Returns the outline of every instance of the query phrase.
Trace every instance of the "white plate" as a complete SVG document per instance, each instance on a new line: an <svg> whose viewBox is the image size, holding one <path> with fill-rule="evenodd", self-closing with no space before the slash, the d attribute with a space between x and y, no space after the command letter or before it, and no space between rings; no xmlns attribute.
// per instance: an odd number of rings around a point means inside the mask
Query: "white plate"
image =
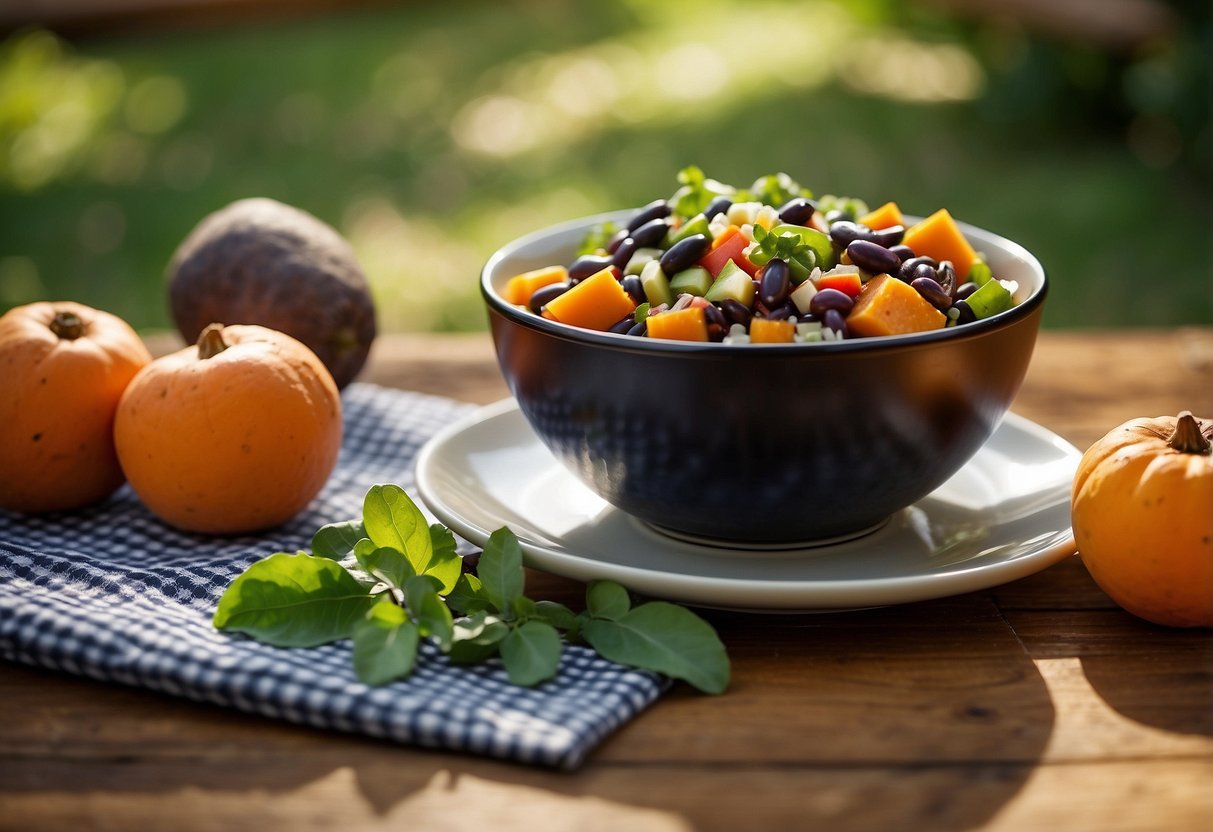
<svg viewBox="0 0 1213 832"><path fill-rule="evenodd" d="M701 606L762 611L816 611L887 605L942 597L995 586L1039 571L1076 551L1070 527L1070 485L1081 453L1049 430L1009 413L989 441L962 470L925 499L900 512L871 534L847 542L788 550L720 548L673 539L610 506L581 483L556 460L533 433L511 398L488 406L444 430L421 449L415 466L419 495L438 518L473 543L484 545L493 530L507 525L519 536L527 566L580 580L612 579L639 593Z"/></svg>

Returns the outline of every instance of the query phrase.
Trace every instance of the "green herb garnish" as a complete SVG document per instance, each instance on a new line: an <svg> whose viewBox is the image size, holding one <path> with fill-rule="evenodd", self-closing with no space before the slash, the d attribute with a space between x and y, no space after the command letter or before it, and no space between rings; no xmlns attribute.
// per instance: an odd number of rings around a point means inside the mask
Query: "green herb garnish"
<svg viewBox="0 0 1213 832"><path fill-rule="evenodd" d="M707 178L701 169L692 165L681 170L677 175L677 180L680 186L669 200L672 210L679 216L688 219L703 212L711 201L719 196L732 196L735 192L734 188L716 180Z"/></svg>
<svg viewBox="0 0 1213 832"><path fill-rule="evenodd" d="M362 520L326 525L313 536L313 555L277 553L253 564L231 583L220 600L213 621L218 629L240 632L262 642L283 647L309 647L352 638L354 672L365 684L380 685L408 676L414 669L422 639L430 640L456 664L474 664L499 656L512 683L530 687L556 676L564 643L585 643L611 661L682 679L705 693L723 693L731 672L725 649L711 626L686 608L665 602L649 602L633 607L628 590L613 581L594 581L587 587L587 609L579 614L560 604L526 598L521 547L516 536L504 526L491 534L474 572L464 572L452 532L441 524L427 525L424 515L404 490L395 485L375 485L365 495ZM352 561L350 570L337 561Z"/></svg>
<svg viewBox="0 0 1213 832"><path fill-rule="evenodd" d="M763 176L756 180L749 189L738 192L736 201L756 201L778 208L795 198L811 199L813 195L812 191L802 186L786 173L780 172Z"/></svg>

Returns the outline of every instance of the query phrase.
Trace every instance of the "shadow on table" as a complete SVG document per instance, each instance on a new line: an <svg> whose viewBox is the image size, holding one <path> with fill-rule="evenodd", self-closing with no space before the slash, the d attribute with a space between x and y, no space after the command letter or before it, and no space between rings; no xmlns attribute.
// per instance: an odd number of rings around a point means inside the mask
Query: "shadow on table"
<svg viewBox="0 0 1213 832"><path fill-rule="evenodd" d="M352 826L407 822L415 828L485 829L526 820L542 828L657 830L753 828L753 823L838 829L894 828L969 829L987 822L1018 796L1041 758L1054 726L1054 710L1043 679L988 597L978 594L943 601L861 612L800 616L710 614L734 658L734 684L725 697L700 696L682 685L607 741L578 773L561 773L471 757L402 749L390 743L303 728L153 694L80 680L73 685L90 687L43 703L49 719L69 701L95 700L95 718L112 720L70 755L43 750L8 781L8 793L42 806L49 791L62 811L98 812L112 799L116 811L149 811L170 802L182 818L202 811L212 825L270 814L282 819L330 816ZM92 712L75 714L68 724L88 722Z"/></svg>

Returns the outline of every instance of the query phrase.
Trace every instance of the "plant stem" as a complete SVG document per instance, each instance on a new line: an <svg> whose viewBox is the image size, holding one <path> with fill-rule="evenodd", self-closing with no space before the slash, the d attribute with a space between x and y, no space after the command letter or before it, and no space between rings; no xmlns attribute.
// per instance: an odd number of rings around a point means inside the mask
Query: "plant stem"
<svg viewBox="0 0 1213 832"><path fill-rule="evenodd" d="M203 329L197 341L198 357L203 360L211 358L227 349L229 345L223 340L222 333L224 328L222 324L212 323Z"/></svg>
<svg viewBox="0 0 1213 832"><path fill-rule="evenodd" d="M52 332L61 339L70 340L75 340L83 335L84 329L84 323L78 315L72 312L61 312L56 313L49 326Z"/></svg>
<svg viewBox="0 0 1213 832"><path fill-rule="evenodd" d="M1183 411L1178 415L1175 432L1167 444L1172 448L1183 453L1208 455L1213 451L1213 443L1203 435L1200 423L1190 411Z"/></svg>

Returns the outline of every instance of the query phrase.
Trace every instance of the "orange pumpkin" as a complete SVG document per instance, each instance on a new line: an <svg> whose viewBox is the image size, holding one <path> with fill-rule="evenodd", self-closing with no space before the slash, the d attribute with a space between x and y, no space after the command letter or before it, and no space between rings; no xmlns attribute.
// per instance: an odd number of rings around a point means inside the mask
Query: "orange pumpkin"
<svg viewBox="0 0 1213 832"><path fill-rule="evenodd" d="M1079 552L1094 580L1115 602L1133 614L1159 624L1183 627L1198 626L1213 627L1213 453L1213 420L1198 420L1187 410L1176 417L1139 418L1119 426L1091 446L1080 461L1075 477L1072 507L1072 523Z"/></svg>
<svg viewBox="0 0 1213 832"><path fill-rule="evenodd" d="M214 323L203 330L197 344L152 362L134 378L120 401L114 428L117 453L129 482L146 506L163 520L183 530L219 534L248 532L279 525L303 509L320 491L336 464L342 433L340 397L332 376L313 352L291 336L256 325L223 326Z"/></svg>
<svg viewBox="0 0 1213 832"><path fill-rule="evenodd" d="M113 446L112 431L115 410L126 385L152 357L132 327L114 315L72 302L41 302L14 308L0 317L0 473L0 507L28 513L74 509L104 499L123 483L123 475Z"/></svg>

